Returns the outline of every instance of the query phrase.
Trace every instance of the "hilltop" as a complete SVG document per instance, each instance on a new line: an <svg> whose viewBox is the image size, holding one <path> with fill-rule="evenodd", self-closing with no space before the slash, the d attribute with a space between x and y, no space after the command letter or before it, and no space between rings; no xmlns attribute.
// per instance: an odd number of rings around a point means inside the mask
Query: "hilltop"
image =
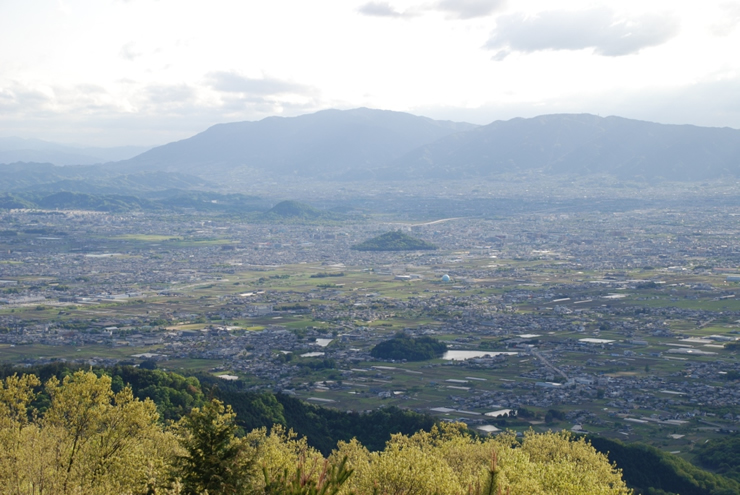
<svg viewBox="0 0 740 495"><path fill-rule="evenodd" d="M398 333L392 339L384 341L376 345L370 352L371 356L378 358L385 359L416 361L422 361L441 357L447 350L447 344L431 337L424 337L414 338L402 333Z"/></svg>
<svg viewBox="0 0 740 495"><path fill-rule="evenodd" d="M437 250L436 246L426 241L407 235L399 230L385 233L381 235L365 241L359 244L352 246L352 249L360 251L400 251L423 250Z"/></svg>
<svg viewBox="0 0 740 495"><path fill-rule="evenodd" d="M286 200L277 204L265 214L285 218L302 218L306 219L319 218L324 213L307 204L290 200Z"/></svg>
<svg viewBox="0 0 740 495"><path fill-rule="evenodd" d="M320 178L334 178L380 167L416 148L453 133L474 128L473 124L438 121L405 113L363 108L349 110L327 110L291 118L271 117L258 121L218 124L190 138L158 147L118 164L128 170L160 170L184 172L218 179L218 175L235 170L243 170L253 176L263 175Z"/></svg>

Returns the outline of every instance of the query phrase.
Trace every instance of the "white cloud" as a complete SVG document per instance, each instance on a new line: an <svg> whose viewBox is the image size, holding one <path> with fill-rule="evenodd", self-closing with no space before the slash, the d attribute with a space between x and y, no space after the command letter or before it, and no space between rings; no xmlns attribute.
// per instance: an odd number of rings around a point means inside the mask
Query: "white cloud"
<svg viewBox="0 0 740 495"><path fill-rule="evenodd" d="M298 115L312 112L332 105L319 101L317 89L305 85L268 77L257 79L248 78L232 72L215 72L207 74L202 85L184 84L144 83L126 79L108 88L93 84L41 86L25 85L17 82L0 84L0 135L15 135L42 138L60 142L83 142L87 145L114 145L127 144L156 145L188 137L216 123L234 121L255 120L274 115Z"/></svg>
<svg viewBox="0 0 740 495"><path fill-rule="evenodd" d="M498 52L493 58L500 61L510 52L514 51L527 53L546 50L579 50L592 48L596 54L607 56L622 56L636 53L645 48L662 44L679 34L679 21L669 14L646 14L629 18L620 16L607 7L598 7L587 10L577 11L546 11L530 16L518 13L500 16L497 21L497 25L484 47Z"/></svg>
<svg viewBox="0 0 740 495"><path fill-rule="evenodd" d="M460 19L464 20L488 16L501 10L506 5L506 0L436 0L435 2L416 5L402 11L393 6L389 2L373 1L361 5L356 11L365 16L405 19L417 17L424 13L435 12L441 12L446 14L448 19Z"/></svg>
<svg viewBox="0 0 740 495"><path fill-rule="evenodd" d="M463 19L469 19L488 16L498 11L502 10L505 5L505 0L441 0L434 5L433 10L436 10L448 13L452 18Z"/></svg>
<svg viewBox="0 0 740 495"><path fill-rule="evenodd" d="M208 74L209 85L214 89L218 91L230 93L241 93L252 96L264 96L289 94L308 95L315 94L315 89L305 85L279 79L269 77L257 78L248 78L236 72L230 71L219 71Z"/></svg>
<svg viewBox="0 0 740 495"><path fill-rule="evenodd" d="M371 1L360 6L357 10L360 14L373 17L400 18L408 18L415 17L416 13L412 11L401 12L395 9L390 3L386 2Z"/></svg>
<svg viewBox="0 0 740 495"><path fill-rule="evenodd" d="M732 33L740 24L740 3L726 3L721 6L721 19L710 27L711 32L717 36L724 37Z"/></svg>
<svg viewBox="0 0 740 495"><path fill-rule="evenodd" d="M134 42L128 42L122 46L119 53L119 57L125 60L129 61L133 61L137 58L141 57L142 53L136 50Z"/></svg>
<svg viewBox="0 0 740 495"><path fill-rule="evenodd" d="M657 88L615 92L605 92L596 88L589 92L572 93L548 99L536 99L511 102L494 102L470 108L431 106L412 108L411 112L437 119L464 121L484 125L495 120L506 120L518 117L530 118L541 115L563 113L589 113L604 116L611 115L666 124L687 124L711 127L731 127L740 130L740 93L736 90L740 85L740 76L718 79L705 79L697 82L668 89Z"/></svg>

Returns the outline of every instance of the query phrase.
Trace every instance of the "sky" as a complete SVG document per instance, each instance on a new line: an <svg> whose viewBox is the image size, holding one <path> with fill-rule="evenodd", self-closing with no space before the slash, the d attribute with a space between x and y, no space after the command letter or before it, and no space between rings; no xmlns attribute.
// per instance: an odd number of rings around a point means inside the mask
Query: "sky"
<svg viewBox="0 0 740 495"><path fill-rule="evenodd" d="M433 118L486 124L496 120L556 113L585 113L613 115L664 123L740 127L740 0L628 0L614 1L550 0L269 0L0 0L0 136L14 136L93 146L156 145L188 137L216 123L261 119L270 116L293 116L330 108L367 107L408 112Z"/></svg>

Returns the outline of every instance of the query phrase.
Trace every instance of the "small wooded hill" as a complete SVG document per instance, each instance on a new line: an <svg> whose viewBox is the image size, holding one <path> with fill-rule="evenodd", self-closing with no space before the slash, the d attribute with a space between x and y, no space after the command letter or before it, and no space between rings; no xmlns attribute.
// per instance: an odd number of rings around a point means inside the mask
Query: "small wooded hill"
<svg viewBox="0 0 740 495"><path fill-rule="evenodd" d="M437 250L436 246L426 241L407 235L399 230L397 231L388 232L353 246L351 249L362 251L401 251L424 250Z"/></svg>
<svg viewBox="0 0 740 495"><path fill-rule="evenodd" d="M332 212L317 209L307 204L291 200L287 200L278 203L263 215L264 221L283 222L326 221L334 221L346 219L344 215Z"/></svg>
<svg viewBox="0 0 740 495"><path fill-rule="evenodd" d="M285 218L316 218L320 216L321 212L307 204L291 200L287 200L279 203L269 210L266 214L269 215L274 215Z"/></svg>
<svg viewBox="0 0 740 495"><path fill-rule="evenodd" d="M373 347L370 353L373 357L392 360L420 361L432 359L440 357L447 351L447 345L439 340L427 336L416 338L410 336L402 333L398 333L391 339L382 342Z"/></svg>

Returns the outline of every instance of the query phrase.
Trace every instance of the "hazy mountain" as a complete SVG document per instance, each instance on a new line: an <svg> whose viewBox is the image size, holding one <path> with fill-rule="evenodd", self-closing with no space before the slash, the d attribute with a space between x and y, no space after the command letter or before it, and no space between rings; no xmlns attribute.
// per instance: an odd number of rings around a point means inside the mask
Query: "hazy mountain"
<svg viewBox="0 0 740 495"><path fill-rule="evenodd" d="M347 111L328 110L292 118L271 117L255 122L242 122L216 125L188 139L158 147L119 164L129 170L162 170L183 172L214 178L213 174L223 173L238 167L272 175L290 175L317 178L329 178L348 174L360 178L361 172L380 167L416 148L453 133L476 128L471 124L438 121L405 113L361 108Z"/></svg>
<svg viewBox="0 0 740 495"><path fill-rule="evenodd" d="M106 147L81 147L66 145L35 139L12 137L0 137L0 163L30 162L49 163L56 165L86 165L125 160L147 151L149 147L132 146Z"/></svg>
<svg viewBox="0 0 740 495"><path fill-rule="evenodd" d="M213 184L205 179L186 174L157 171L122 174L116 167L102 166L58 166L48 163L14 163L10 164L0 164L0 191L27 191L99 193L129 193L175 189L193 189L212 188Z"/></svg>
<svg viewBox="0 0 740 495"><path fill-rule="evenodd" d="M740 130L725 128L706 128L687 125L666 125L615 117L601 117L585 114L559 114L526 119L518 118L507 121L497 121L485 126L446 137L412 151L377 171L377 178L394 179L476 177L535 170L555 174L610 174L622 178L660 178L685 181L710 179L727 175L740 176Z"/></svg>
<svg viewBox="0 0 740 495"><path fill-rule="evenodd" d="M62 172L60 168L23 170L20 176L0 178L0 186L7 190L59 182L56 187L42 187L47 190L95 191L76 182L102 176L156 172L186 174L179 177L168 176L160 188L156 177L145 177L144 189L180 188L187 189L201 186L193 176L218 183L228 182L235 177L250 177L362 180L366 179L395 180L472 178L535 171L546 174L609 174L623 179L656 178L687 181L740 175L740 130L679 125L666 125L615 117L601 117L585 114L561 114L494 122L485 126L434 120L405 113L360 108L346 111L328 110L292 118L272 117L257 121L216 125L190 138L155 148L130 159L101 167L79 167ZM65 152L57 145L36 140L16 140L0 138L0 163L4 153L21 153L1 150L25 144L36 147L33 153L49 153L59 157ZM115 188L115 183L102 184L98 178L95 188L103 185ZM130 180L120 183L131 189Z"/></svg>
<svg viewBox="0 0 740 495"><path fill-rule="evenodd" d="M497 121L485 126L438 121L403 113L361 108L347 111L329 110L293 118L272 117L260 121L216 125L191 138L156 148L119 164L127 170L162 170L183 172L213 179L233 173L325 179L377 179L388 180L428 178L449 179L537 171L548 174L610 174L622 178L663 178L671 180L704 180L728 175L740 177L740 131L728 128L705 128L687 125L666 125L614 117L601 117L585 114L565 114Z"/></svg>

